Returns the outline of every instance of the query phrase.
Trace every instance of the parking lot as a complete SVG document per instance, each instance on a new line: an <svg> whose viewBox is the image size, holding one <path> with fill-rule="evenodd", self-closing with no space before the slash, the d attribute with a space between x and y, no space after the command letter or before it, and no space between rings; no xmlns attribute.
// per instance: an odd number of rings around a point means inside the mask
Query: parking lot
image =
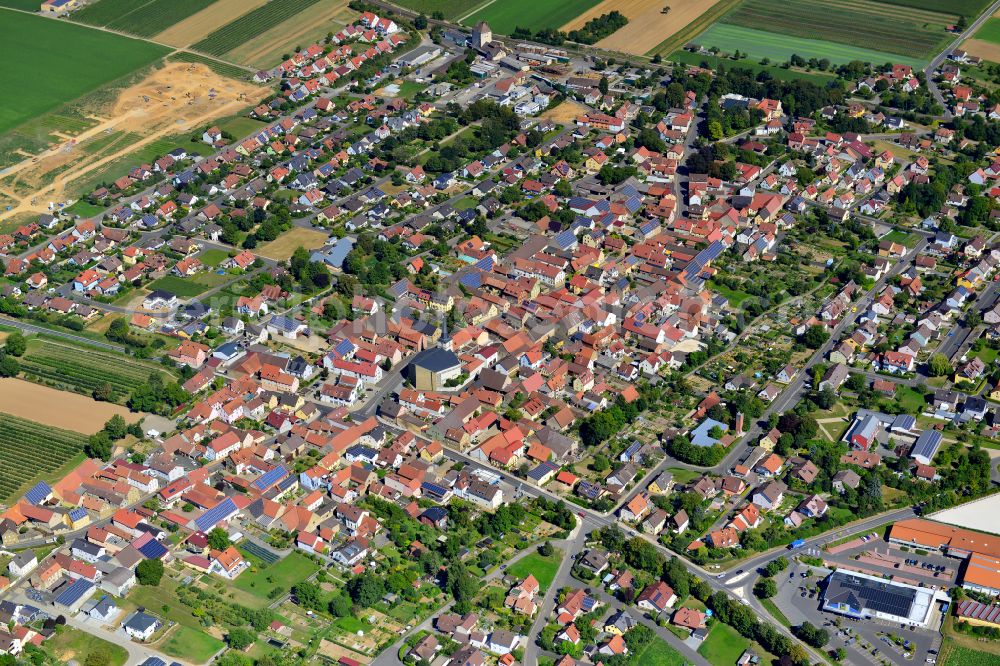
<svg viewBox="0 0 1000 666"><path fill-rule="evenodd" d="M828 631L831 637L827 650L843 648L847 651L846 663L865 663L906 664L926 663L926 659L935 657L927 651L939 649L940 639L936 625L931 629L914 629L879 620L859 620L821 610L822 598L822 582L830 570L811 567L793 562L787 571L774 577L779 589L773 600L793 626L807 621Z"/></svg>

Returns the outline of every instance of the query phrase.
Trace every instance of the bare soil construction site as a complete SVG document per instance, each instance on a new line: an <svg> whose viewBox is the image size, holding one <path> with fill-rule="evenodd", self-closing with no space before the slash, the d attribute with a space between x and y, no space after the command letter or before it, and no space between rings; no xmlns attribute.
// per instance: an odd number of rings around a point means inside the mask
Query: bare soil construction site
<svg viewBox="0 0 1000 666"><path fill-rule="evenodd" d="M264 97L268 90L249 83L223 77L204 65L187 63L171 63L157 69L136 84L126 89L106 108L94 108L89 116L98 123L74 136L61 136L66 140L38 155L30 156L6 170L0 180L0 195L13 202L10 209L0 212L0 220L27 213L44 212L49 204L77 198L88 183L88 175L105 175L111 179L124 174L105 173L109 167L165 138L185 133L223 116L234 114Z"/></svg>

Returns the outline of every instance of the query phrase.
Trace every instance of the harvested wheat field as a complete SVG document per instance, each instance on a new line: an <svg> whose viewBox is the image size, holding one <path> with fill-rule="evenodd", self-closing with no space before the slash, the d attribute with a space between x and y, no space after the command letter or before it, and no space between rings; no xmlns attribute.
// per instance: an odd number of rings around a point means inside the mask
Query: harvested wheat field
<svg viewBox="0 0 1000 666"><path fill-rule="evenodd" d="M552 109L548 109L539 115L539 118L550 120L557 123L565 124L569 124L574 122L576 118L587 113L588 108L574 101L567 99Z"/></svg>
<svg viewBox="0 0 1000 666"><path fill-rule="evenodd" d="M1000 44L995 43L979 39L969 39L962 43L961 49L966 51L969 55L977 56L985 60L993 62L1000 62Z"/></svg>
<svg viewBox="0 0 1000 666"><path fill-rule="evenodd" d="M130 412L126 407L106 402L99 402L80 394L64 391L19 379L3 377L0 381L0 402L3 406L3 411L14 416L51 426L87 434L92 434L100 430L108 419L117 414L122 415L128 423L140 420L146 414Z"/></svg>
<svg viewBox="0 0 1000 666"><path fill-rule="evenodd" d="M265 4L269 0L218 0L214 3L166 29L154 37L155 41L179 47L185 47L203 39L216 29Z"/></svg>
<svg viewBox="0 0 1000 666"><path fill-rule="evenodd" d="M277 238L257 248L257 254L267 258L278 260L288 260L298 247L303 247L309 251L323 246L330 237L329 233L324 231L294 226Z"/></svg>
<svg viewBox="0 0 1000 666"><path fill-rule="evenodd" d="M226 53L226 60L262 68L272 67L281 62L283 55L290 54L296 46L305 47L326 37L329 32L336 32L357 18L358 14L347 6L347 0L321 0L306 10L293 15L269 29L252 40Z"/></svg>
<svg viewBox="0 0 1000 666"><path fill-rule="evenodd" d="M716 4L719 0L604 0L562 27L564 31L580 28L588 21L614 10L621 12L629 19L629 24L597 43L598 47L639 55L646 53L695 20ZM667 6L671 7L668 13L661 12Z"/></svg>
<svg viewBox="0 0 1000 666"><path fill-rule="evenodd" d="M4 194L16 194L20 197L12 209L0 213L0 219L7 219L26 212L45 212L47 203L73 198L80 193L67 191L67 185L164 137L184 133L208 123L217 118L232 115L262 99L268 92L266 88L220 76L204 65L187 63L170 63L120 93L116 100L105 108L92 110L99 123L65 142L7 169L4 181Z"/></svg>

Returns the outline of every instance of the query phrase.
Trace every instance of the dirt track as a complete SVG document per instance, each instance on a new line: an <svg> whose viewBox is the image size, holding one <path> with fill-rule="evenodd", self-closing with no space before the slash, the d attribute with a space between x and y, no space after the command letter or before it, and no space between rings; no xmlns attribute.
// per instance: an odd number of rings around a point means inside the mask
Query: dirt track
<svg viewBox="0 0 1000 666"><path fill-rule="evenodd" d="M589 20L615 10L619 11L629 19L629 24L597 43L598 47L639 55L646 53L689 24L710 9L719 0L604 0L561 27L565 31L580 28ZM661 10L667 6L671 8L666 15Z"/></svg>
<svg viewBox="0 0 1000 666"><path fill-rule="evenodd" d="M99 123L70 140L13 166L5 172L5 187L16 189L23 188L17 203L11 210L0 213L0 220L28 212L45 212L48 202L71 199L80 193L67 191L66 186L76 180L163 137L188 131L207 123L216 118L232 114L262 98L268 90L251 84L221 77L203 64L174 63L157 70L134 86L124 90ZM86 149L87 142L100 139L113 132L121 134L99 150L90 153ZM132 142L136 135L142 138Z"/></svg>

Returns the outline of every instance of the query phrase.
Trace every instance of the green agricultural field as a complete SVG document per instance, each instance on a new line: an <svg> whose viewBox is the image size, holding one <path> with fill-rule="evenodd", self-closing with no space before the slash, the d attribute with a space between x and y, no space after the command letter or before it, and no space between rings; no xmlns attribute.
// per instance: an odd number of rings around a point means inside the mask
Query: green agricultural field
<svg viewBox="0 0 1000 666"><path fill-rule="evenodd" d="M0 0L0 7L6 7L26 11L30 11L34 12L39 10L40 2L36 2L35 0Z"/></svg>
<svg viewBox="0 0 1000 666"><path fill-rule="evenodd" d="M0 413L0 469L4 470L0 477L0 501L7 500L39 476L49 474L73 459L81 456L87 436L83 434L59 429Z"/></svg>
<svg viewBox="0 0 1000 666"><path fill-rule="evenodd" d="M242 45L288 18L314 5L319 0L270 0L268 3L241 16L211 33L204 39L194 44L191 48L212 55L219 56Z"/></svg>
<svg viewBox="0 0 1000 666"><path fill-rule="evenodd" d="M942 49L954 37L944 29L958 19L955 14L888 5L870 0L830 0L819 5L812 0L744 0L736 8L724 16L721 23L765 31L784 36L832 42L865 50L876 44L879 51L919 59L927 59ZM804 57L830 57L821 51L798 53Z"/></svg>
<svg viewBox="0 0 1000 666"><path fill-rule="evenodd" d="M1000 45L1000 18L990 18L974 33L974 38Z"/></svg>
<svg viewBox="0 0 1000 666"><path fill-rule="evenodd" d="M0 133L47 112L104 84L119 78L164 56L170 50L165 47L81 26L0 8L0 40L9 54L31 54L31 66L25 66L24 58L10 57L0 60L0 77L7 90L18 91L18 103L0 105Z"/></svg>
<svg viewBox="0 0 1000 666"><path fill-rule="evenodd" d="M445 19L449 20L462 17L477 6L484 4L487 0L475 0L471 3L467 0L398 0L395 4L417 12L423 13L429 17L435 12L441 12Z"/></svg>
<svg viewBox="0 0 1000 666"><path fill-rule="evenodd" d="M34 337L29 340L27 352L20 360L25 379L49 385L54 385L86 395L91 395L95 389L106 383L110 384L117 395L117 402L123 402L134 389L147 383L151 373L157 372L163 374L165 379L173 379L162 366L133 359L126 356L92 347L52 341L45 338Z"/></svg>
<svg viewBox="0 0 1000 666"><path fill-rule="evenodd" d="M707 48L715 46L728 53L738 50L746 54L749 58L757 60L766 57L773 61L782 62L788 60L791 55L796 54L806 57L827 58L834 64L842 64L855 60L860 60L880 64L891 61L914 65L920 65L919 59L904 57L878 51L873 51L827 41L795 37L718 22L696 38L694 42Z"/></svg>
<svg viewBox="0 0 1000 666"><path fill-rule="evenodd" d="M677 51L669 55L669 60L682 64L717 69L721 63L726 69L737 67L750 70L755 73L766 72L776 79L809 81L818 85L824 86L836 78L835 74L830 72L815 71L809 72L798 69L784 68L777 65L761 65L759 60L746 59L734 60L726 57L695 53L687 51Z"/></svg>
<svg viewBox="0 0 1000 666"><path fill-rule="evenodd" d="M553 580L556 574L563 555L557 550L550 557L545 557L537 552L532 553L522 558L508 568L508 574L521 580L531 574L538 580L541 590L546 590Z"/></svg>
<svg viewBox="0 0 1000 666"><path fill-rule="evenodd" d="M974 650L961 646L950 644L946 642L941 651L944 658L941 660L942 666L995 666L1000 660L1000 656L986 652Z"/></svg>
<svg viewBox="0 0 1000 666"><path fill-rule="evenodd" d="M545 28L559 28L582 13L599 3L601 0L505 0L492 3L475 12L464 19L463 23L471 26L483 20L487 21L495 34L511 34L518 25L535 31Z"/></svg>
<svg viewBox="0 0 1000 666"><path fill-rule="evenodd" d="M990 4L990 0L881 0L882 3L923 10L962 15L971 21L972 18L977 16Z"/></svg>
<svg viewBox="0 0 1000 666"><path fill-rule="evenodd" d="M147 37L158 33L212 4L215 0L100 0L73 14L73 18L80 22Z"/></svg>

